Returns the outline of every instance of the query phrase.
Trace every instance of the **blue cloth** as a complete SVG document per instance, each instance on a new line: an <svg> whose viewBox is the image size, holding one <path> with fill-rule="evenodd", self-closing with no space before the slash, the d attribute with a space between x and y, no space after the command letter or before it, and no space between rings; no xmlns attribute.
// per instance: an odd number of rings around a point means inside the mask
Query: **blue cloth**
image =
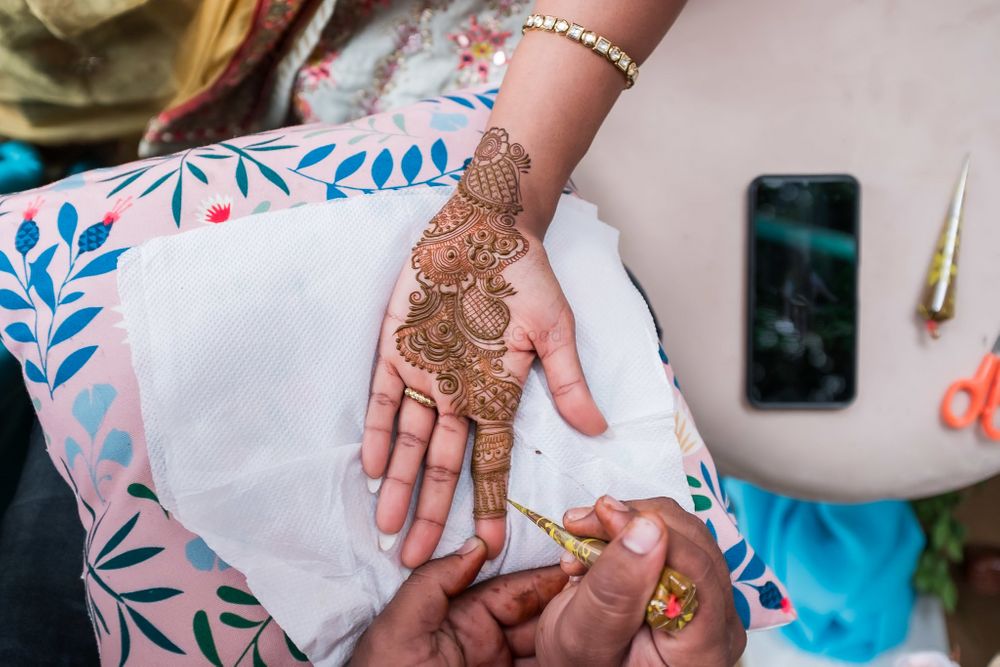
<svg viewBox="0 0 1000 667"><path fill-rule="evenodd" d="M42 184L43 174L43 164L36 150L28 144L18 141L0 142L0 193L11 193L33 188Z"/></svg>
<svg viewBox="0 0 1000 667"><path fill-rule="evenodd" d="M802 501L773 494L745 482L730 479L724 481L744 534L780 579L784 581L800 619L781 630L801 650L847 661L863 663L904 641L915 597L912 580L924 543L924 534L908 502L884 501L862 504L832 504Z"/></svg>

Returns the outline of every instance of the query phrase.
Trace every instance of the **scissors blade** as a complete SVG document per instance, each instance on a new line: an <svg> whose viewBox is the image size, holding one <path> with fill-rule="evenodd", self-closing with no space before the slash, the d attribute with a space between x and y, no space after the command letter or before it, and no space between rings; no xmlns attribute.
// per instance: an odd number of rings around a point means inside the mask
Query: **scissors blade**
<svg viewBox="0 0 1000 667"><path fill-rule="evenodd" d="M998 336L993 346L992 350L992 354L1000 356L1000 336Z"/></svg>

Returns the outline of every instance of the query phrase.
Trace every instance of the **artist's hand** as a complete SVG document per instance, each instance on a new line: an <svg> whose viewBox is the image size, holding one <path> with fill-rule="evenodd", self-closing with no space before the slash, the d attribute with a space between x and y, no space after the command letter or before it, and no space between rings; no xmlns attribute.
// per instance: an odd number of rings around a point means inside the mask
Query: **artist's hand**
<svg viewBox="0 0 1000 667"><path fill-rule="evenodd" d="M568 577L557 567L531 570L493 578L465 591L486 560L486 545L477 538L471 538L457 553L427 563L413 572L390 603L368 628L356 648L351 664L359 666L410 665L443 666L512 664L516 658L520 664L533 662L536 626L542 609L563 587Z"/></svg>
<svg viewBox="0 0 1000 667"><path fill-rule="evenodd" d="M362 464L368 477L383 480L375 518L381 532L395 536L404 524L419 471L425 468L414 520L402 550L402 563L413 568L429 559L441 536L462 466L471 420L476 426L472 463L477 534L486 542L490 558L498 554L505 540L505 504L513 434L512 426L526 376L536 355L541 359L548 385L560 414L574 427L591 436L603 432L607 426L588 389L577 352L573 316L539 239L529 231L531 213L522 205L520 178L530 163L523 149L508 138L505 131L494 128L486 133L455 194L429 224L397 281L383 324L362 443ZM405 386L434 400L435 410L404 395Z"/></svg>
<svg viewBox="0 0 1000 667"><path fill-rule="evenodd" d="M579 508L566 512L563 525L572 533L612 541L589 572L575 561L562 560L564 571L573 576L583 575L578 583L572 583L545 608L536 639L538 661L546 665L668 665L672 667L728 667L734 664L745 649L746 635L734 606L728 569L718 546L702 522L679 507L674 501L661 498L628 502L627 507L606 495L592 508ZM696 584L699 606L692 621L674 634L651 630L645 623L645 609L666 561Z"/></svg>

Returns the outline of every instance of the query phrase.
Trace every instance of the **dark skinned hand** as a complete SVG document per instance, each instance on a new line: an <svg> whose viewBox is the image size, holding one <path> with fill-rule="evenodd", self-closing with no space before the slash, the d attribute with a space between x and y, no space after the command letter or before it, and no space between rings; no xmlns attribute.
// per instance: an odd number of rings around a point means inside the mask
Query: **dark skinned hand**
<svg viewBox="0 0 1000 667"><path fill-rule="evenodd" d="M431 561L413 571L391 602L372 623L357 645L350 664L355 666L414 665L453 667L465 665L537 665L535 658L535 633L539 617L546 604L564 587L568 577L557 566L500 576L467 589L486 560L487 548L483 540L473 537L455 554Z"/></svg>
<svg viewBox="0 0 1000 667"><path fill-rule="evenodd" d="M611 541L608 547L589 572L573 559L562 559L563 569L571 576L583 578L571 583L547 606L537 627L536 650L539 662L545 666L664 665L671 667L729 667L735 663L745 648L746 634L734 608L729 572L719 548L703 523L672 500L663 498L632 501L625 504L605 495L591 508L576 508L565 513L564 525L571 533ZM666 562L696 584L699 607L692 622L675 634L652 630L645 623L645 608Z"/></svg>

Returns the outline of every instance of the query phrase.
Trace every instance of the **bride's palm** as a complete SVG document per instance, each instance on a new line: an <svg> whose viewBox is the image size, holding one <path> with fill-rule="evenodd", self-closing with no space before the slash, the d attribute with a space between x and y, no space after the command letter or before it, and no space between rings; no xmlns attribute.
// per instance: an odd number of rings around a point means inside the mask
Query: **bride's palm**
<svg viewBox="0 0 1000 667"><path fill-rule="evenodd" d="M494 128L486 133L455 194L429 224L397 282L382 326L362 447L364 470L373 479L384 476L376 519L381 531L392 535L401 530L421 465L425 472L414 521L403 548L403 564L413 567L429 559L442 533L462 465L470 420L476 423L472 468L477 533L487 544L492 558L504 542L506 494L513 437L512 425L527 374L536 354L540 357L558 410L573 426L590 435L602 432L607 427L587 388L577 355L572 314L539 241L524 236L514 224L521 210L519 182L530 161L519 144L510 144L505 131ZM436 411L402 394L407 387L435 400Z"/></svg>

